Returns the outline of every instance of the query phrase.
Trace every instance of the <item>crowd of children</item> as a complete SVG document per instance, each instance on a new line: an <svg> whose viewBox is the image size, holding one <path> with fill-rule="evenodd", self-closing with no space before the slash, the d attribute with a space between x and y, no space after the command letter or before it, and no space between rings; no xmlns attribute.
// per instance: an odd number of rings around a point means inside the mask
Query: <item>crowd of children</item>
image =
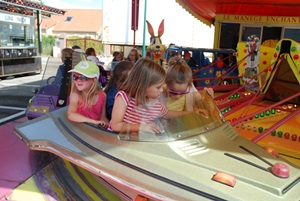
<svg viewBox="0 0 300 201"><path fill-rule="evenodd" d="M146 132L157 133L162 132L160 126L155 123L158 119L171 119L192 112L196 112L204 116L208 116L208 111L204 108L195 110L194 105L195 101L202 99L193 84L192 71L181 57L174 57L169 60L167 71L161 65L147 58L139 58L135 61L119 60L111 74L109 81L104 90L99 87L99 79L100 73L99 68L94 61L81 61L68 73L72 73L72 79L71 92L69 97L68 116L69 120L76 122L84 122L94 124L114 132L122 132L124 128L128 132L138 133L142 131ZM206 90L213 98L213 92L211 88ZM124 55L115 53L116 58Z"/></svg>

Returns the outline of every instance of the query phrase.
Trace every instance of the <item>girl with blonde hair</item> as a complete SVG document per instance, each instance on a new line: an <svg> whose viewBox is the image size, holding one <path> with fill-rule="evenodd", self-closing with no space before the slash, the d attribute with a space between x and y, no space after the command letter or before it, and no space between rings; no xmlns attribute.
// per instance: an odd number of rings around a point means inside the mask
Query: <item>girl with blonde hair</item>
<svg viewBox="0 0 300 201"><path fill-rule="evenodd" d="M109 128L110 130L120 132L124 126L130 127L130 131L134 133L136 132L143 131L155 133L159 133L162 131L158 125L153 122L159 118L169 119L185 114L184 112L169 111L160 101L160 95L163 90L163 85L165 84L166 72L158 63L146 58L140 58L135 64L131 70L128 77L121 86L119 91L116 96Z"/></svg>
<svg viewBox="0 0 300 201"><path fill-rule="evenodd" d="M85 122L94 124L102 127L107 128L108 122L106 115L105 105L106 103L106 95L100 88L98 84L98 80L100 74L98 66L94 62L88 61L82 61L76 65L73 70L68 71L73 73L72 80L73 80L69 100L70 101L68 109L68 119L72 121L79 122Z"/></svg>
<svg viewBox="0 0 300 201"><path fill-rule="evenodd" d="M201 96L198 92L193 83L192 70L181 57L177 56L171 58L168 63L169 66L166 75L166 87L164 88L165 102L167 109L171 110L180 111L195 111L195 101L201 101ZM199 108L196 110L206 116L208 115L207 111L203 108ZM213 97L214 91L210 88L203 88Z"/></svg>

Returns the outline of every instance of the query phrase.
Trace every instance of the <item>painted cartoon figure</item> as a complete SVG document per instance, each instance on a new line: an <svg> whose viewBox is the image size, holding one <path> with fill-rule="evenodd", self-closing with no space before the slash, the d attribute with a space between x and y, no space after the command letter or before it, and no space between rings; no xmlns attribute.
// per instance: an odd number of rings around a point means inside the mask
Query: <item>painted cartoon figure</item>
<svg viewBox="0 0 300 201"><path fill-rule="evenodd" d="M257 83L258 80L257 77L254 77L259 73L258 70L259 61L260 55L260 41L258 37L254 35L249 35L247 41L248 50L248 54L250 54L251 55L246 58L247 63L244 69L244 73L243 80L244 80L250 83L250 84Z"/></svg>
<svg viewBox="0 0 300 201"><path fill-rule="evenodd" d="M147 48L147 49L151 54L151 59L152 57L154 61L160 64L161 64L162 59L163 61L162 57L167 48L166 46L162 44L161 36L163 35L164 31L164 20L162 20L159 26L158 33L158 34L159 35L155 36L153 28L151 24L147 21L146 21L147 23L148 31L151 36L150 40L150 44Z"/></svg>

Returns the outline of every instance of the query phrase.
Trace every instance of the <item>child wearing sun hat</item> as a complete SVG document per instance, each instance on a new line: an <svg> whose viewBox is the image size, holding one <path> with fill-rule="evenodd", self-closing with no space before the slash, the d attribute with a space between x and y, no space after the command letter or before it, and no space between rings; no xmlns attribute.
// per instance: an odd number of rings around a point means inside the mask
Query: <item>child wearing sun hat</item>
<svg viewBox="0 0 300 201"><path fill-rule="evenodd" d="M72 70L68 71L69 72L77 73L86 76L88 78L99 78L100 73L99 68L94 62L90 61L82 61L78 63Z"/></svg>
<svg viewBox="0 0 300 201"><path fill-rule="evenodd" d="M108 124L108 120L106 117L105 104L106 106L106 95L101 89L98 84L98 81L100 73L98 66L94 62L88 61L81 61L73 69L68 72L72 72L72 83L70 97L69 96L70 103L68 109L68 119L72 121L79 122L85 122L90 123L101 126L106 128Z"/></svg>

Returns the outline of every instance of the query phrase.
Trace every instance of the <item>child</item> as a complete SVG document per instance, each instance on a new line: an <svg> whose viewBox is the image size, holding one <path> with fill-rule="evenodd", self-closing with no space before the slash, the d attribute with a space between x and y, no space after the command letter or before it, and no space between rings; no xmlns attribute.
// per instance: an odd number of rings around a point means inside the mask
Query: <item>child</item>
<svg viewBox="0 0 300 201"><path fill-rule="evenodd" d="M113 60L111 61L115 62L118 62L123 61L123 54L120 52L119 51L115 51L113 54Z"/></svg>
<svg viewBox="0 0 300 201"><path fill-rule="evenodd" d="M87 48L85 52L87 57L87 60L95 62L97 65L99 62L99 60L96 56L96 52L94 48L90 47L88 48Z"/></svg>
<svg viewBox="0 0 300 201"><path fill-rule="evenodd" d="M128 75L128 73L131 69L133 65L133 63L129 61L119 61L121 62L117 63L114 69L107 85L105 88L104 92L107 94L106 103L106 115L109 120L111 119L111 116L114 103L115 97L121 85L126 79Z"/></svg>
<svg viewBox="0 0 300 201"><path fill-rule="evenodd" d="M155 133L160 133L161 131L159 125L155 124L154 121L161 117L167 119L186 114L182 112L168 111L159 99L162 91L162 87L165 83L166 73L164 69L158 64L153 61L146 58L140 58L134 65L130 72L128 77L121 86L119 91L116 96L112 114L112 118L110 122L109 130L120 132L122 128L129 127L131 132L136 133L143 131Z"/></svg>
<svg viewBox="0 0 300 201"><path fill-rule="evenodd" d="M108 69L110 69L111 74L117 64L118 63L124 60L123 55L123 53L118 51L116 51L113 53L113 57L112 61L108 64Z"/></svg>
<svg viewBox="0 0 300 201"><path fill-rule="evenodd" d="M100 87L105 87L107 83L108 77L107 73L104 68L103 65L104 63L99 61L99 60L96 56L96 52L94 48L90 47L88 48L87 48L85 52L87 57L87 60L91 61L97 64L97 65L100 70L99 83L102 86Z"/></svg>
<svg viewBox="0 0 300 201"><path fill-rule="evenodd" d="M81 49L81 47L77 45L73 45L72 48L74 50Z"/></svg>
<svg viewBox="0 0 300 201"><path fill-rule="evenodd" d="M128 61L132 61L130 62L135 63L140 57L140 56L137 49L133 48L134 49L131 49L126 59Z"/></svg>
<svg viewBox="0 0 300 201"><path fill-rule="evenodd" d="M72 76L73 80L70 97L69 96L70 102L68 110L68 119L72 121L79 122L85 122L90 123L101 126L107 129L108 121L106 115L105 105L106 103L106 94L98 87L99 70L98 66L94 62L88 61L81 61L71 70L68 72L73 72Z"/></svg>
<svg viewBox="0 0 300 201"><path fill-rule="evenodd" d="M192 71L190 67L186 63L184 60L177 56L171 58L168 63L169 66L167 71L166 84L166 88L164 89L164 93L166 97L166 106L168 110L183 111L195 111L194 103L201 100L201 97L197 90L193 84ZM207 116L208 114L207 110L199 108L197 108L197 111ZM204 88L212 97L213 95L213 90L210 88Z"/></svg>
<svg viewBox="0 0 300 201"><path fill-rule="evenodd" d="M70 48L65 48L61 50L61 60L63 64L60 65L57 70L56 77L54 82L56 83L54 84L60 84L61 82L62 76L63 78L63 73L65 65L64 62L65 62L65 58L68 57L72 57L72 55L74 51Z"/></svg>

